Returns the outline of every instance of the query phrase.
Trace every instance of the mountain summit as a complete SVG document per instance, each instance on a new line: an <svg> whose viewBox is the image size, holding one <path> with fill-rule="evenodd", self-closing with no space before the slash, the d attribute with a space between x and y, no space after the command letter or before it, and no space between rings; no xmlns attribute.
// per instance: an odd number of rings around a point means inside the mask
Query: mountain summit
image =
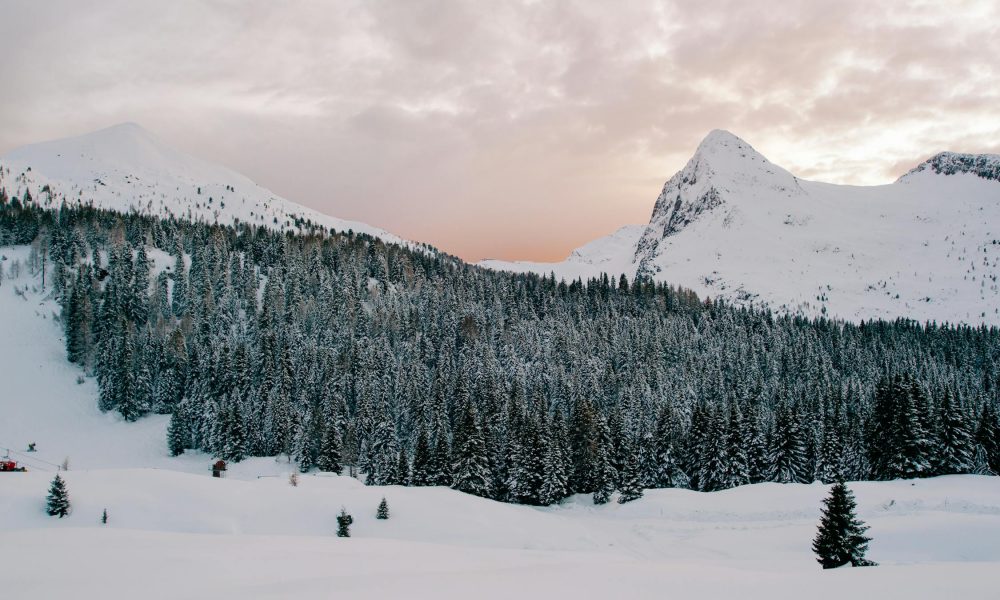
<svg viewBox="0 0 1000 600"><path fill-rule="evenodd" d="M877 186L845 186L802 180L767 159L746 142L728 131L714 130L705 137L685 166L667 181L655 202L650 220L644 227L623 229L612 239L589 242L584 262L576 251L563 263L483 263L492 268L587 278L612 269L611 274L641 275L692 289L704 297L721 298L736 304L766 306L781 313L833 316L849 320L906 318L956 322L1000 324L1000 173L1000 156L943 152L914 168L894 184Z"/></svg>
<svg viewBox="0 0 1000 600"><path fill-rule="evenodd" d="M715 215L730 223L741 215L739 204L753 201L757 196L780 194L790 196L801 194L797 179L785 170L774 165L740 138L724 130L714 130L706 136L684 168L668 180L656 201L650 221L636 248L634 258L639 273L652 276L655 272L654 263L661 241L678 233L695 221Z"/></svg>

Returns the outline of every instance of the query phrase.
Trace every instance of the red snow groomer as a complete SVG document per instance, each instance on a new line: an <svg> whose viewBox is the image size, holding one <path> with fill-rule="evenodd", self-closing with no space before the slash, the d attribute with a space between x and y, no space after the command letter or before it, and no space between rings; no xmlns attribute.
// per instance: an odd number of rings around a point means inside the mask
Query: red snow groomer
<svg viewBox="0 0 1000 600"><path fill-rule="evenodd" d="M6 458L0 458L0 472L26 472L27 468L22 466L20 467L18 466L16 461L10 460Z"/></svg>

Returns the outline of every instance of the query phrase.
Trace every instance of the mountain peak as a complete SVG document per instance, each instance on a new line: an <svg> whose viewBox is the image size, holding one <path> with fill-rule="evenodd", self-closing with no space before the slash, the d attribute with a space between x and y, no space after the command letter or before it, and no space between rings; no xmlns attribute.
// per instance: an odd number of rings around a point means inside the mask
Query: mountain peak
<svg viewBox="0 0 1000 600"><path fill-rule="evenodd" d="M5 155L2 159L41 171L51 178L69 180L86 180L92 176L115 171L137 174L144 173L181 172L203 177L213 170L205 162L178 151L163 142L152 133L135 122L124 122L103 129L72 137L33 144L18 148Z"/></svg>
<svg viewBox="0 0 1000 600"><path fill-rule="evenodd" d="M697 163L701 158L710 163L715 170L732 171L744 171L749 163L772 166L767 159L741 138L726 130L714 129L708 133L699 145L691 161Z"/></svg>
<svg viewBox="0 0 1000 600"><path fill-rule="evenodd" d="M714 129L704 138L685 167L666 182L655 204L649 224L636 246L635 259L640 274L653 274L653 263L659 254L661 241L676 234L696 221L713 218L730 224L739 218L741 205L751 211L754 204L775 194L790 197L802 193L797 178L783 169L773 164L744 141L726 130Z"/></svg>
<svg viewBox="0 0 1000 600"><path fill-rule="evenodd" d="M142 140L159 144L161 143L154 134L136 122L126 121L79 136L81 138L88 138L94 140Z"/></svg>
<svg viewBox="0 0 1000 600"><path fill-rule="evenodd" d="M729 131L721 129L713 129L703 138L698 147L698 151L719 149L736 148L743 146L750 147L747 143L739 137Z"/></svg>

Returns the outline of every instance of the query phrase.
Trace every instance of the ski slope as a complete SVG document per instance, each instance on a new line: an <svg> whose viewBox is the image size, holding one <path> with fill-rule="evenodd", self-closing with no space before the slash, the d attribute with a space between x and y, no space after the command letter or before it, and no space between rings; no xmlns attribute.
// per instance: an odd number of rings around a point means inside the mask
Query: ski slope
<svg viewBox="0 0 1000 600"><path fill-rule="evenodd" d="M213 479L208 472L211 457L195 452L171 459L165 445L166 418L153 416L131 424L97 410L96 386L65 360L56 309L27 267L29 248L0 248L7 277L0 283L0 445L18 452L34 441L39 451L25 454L30 472L0 474L0 598L178 599L183 598L558 598L841 598L996 598L1000 551L1000 477L956 476L924 480L853 484L861 517L871 525L871 557L882 564L878 568L822 571L809 550L827 486L762 484L708 494L682 490L651 490L635 503L594 506L588 497L573 497L560 506L537 508L499 503L440 488L367 487L347 476L303 475L295 488L287 480L294 467L284 457L251 459L232 467L226 479ZM64 472L74 511L61 520L44 515L44 498L55 468L68 456L71 470ZM342 506L355 516L351 539L335 538L335 516ZM391 519L376 521L374 511L383 495L389 502ZM105 508L111 517L106 527L98 522ZM21 263L19 277L10 279L14 263Z"/></svg>
<svg viewBox="0 0 1000 600"><path fill-rule="evenodd" d="M848 320L909 318L925 321L1000 325L1000 156L942 153L916 167L893 184L877 186L844 186L804 180L773 164L736 135L716 130L705 138L685 167L667 181L655 203L650 221L638 235L633 228L590 242L561 263L509 263L488 260L483 266L500 270L529 271L571 279L604 273L633 275L640 273L694 290L702 297L723 298L735 304L766 306L783 313L832 316Z"/></svg>

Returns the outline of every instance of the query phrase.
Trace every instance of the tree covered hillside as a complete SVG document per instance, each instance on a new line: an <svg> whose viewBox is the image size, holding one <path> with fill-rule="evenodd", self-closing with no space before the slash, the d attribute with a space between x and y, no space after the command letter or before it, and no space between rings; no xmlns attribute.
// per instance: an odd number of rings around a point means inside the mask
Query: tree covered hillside
<svg viewBox="0 0 1000 600"><path fill-rule="evenodd" d="M997 417L1000 330L900 322L847 323L786 317L699 300L693 293L647 280L600 278L585 282L489 271L440 253L417 251L358 234L295 234L239 224L225 227L78 207L41 210L30 197L12 198L0 191L0 246L32 244L35 250L26 268L46 273L46 285L62 305L68 357L99 380L101 408L133 421L150 412L172 414L167 444L174 454L195 448L234 462L248 456L289 454L303 471L357 469L373 484L449 485L466 492L517 503L551 504L573 493L592 493L596 502L634 499L648 487L686 487L710 491L759 481L800 482L918 477L944 473L1000 473L1000 425Z"/></svg>

